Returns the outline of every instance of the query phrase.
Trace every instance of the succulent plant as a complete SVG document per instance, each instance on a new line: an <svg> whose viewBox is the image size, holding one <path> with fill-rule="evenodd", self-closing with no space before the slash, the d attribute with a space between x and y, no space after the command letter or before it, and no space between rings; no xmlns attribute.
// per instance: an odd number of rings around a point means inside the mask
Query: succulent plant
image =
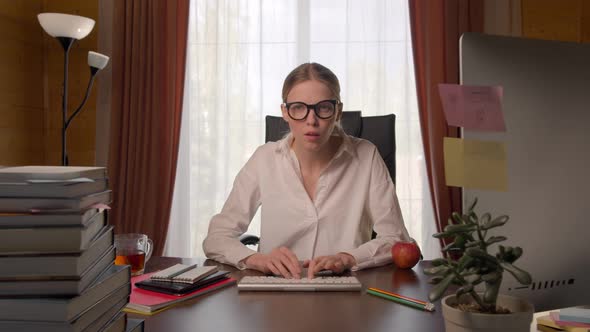
<svg viewBox="0 0 590 332"><path fill-rule="evenodd" d="M523 248L498 245L498 251L494 256L488 252L489 247L493 244L507 240L506 236L488 236L488 231L504 225L509 219L506 214L492 219L491 213L485 213L479 217L474 210L477 203L477 197L469 207L466 215L453 212L448 224L442 232L434 234L434 238L453 238L453 241L443 248L444 257L433 260L431 267L424 269L424 273L431 276L430 283L434 285L429 294L429 299L434 302L442 297L450 285L454 284L458 286L456 293L457 298L464 294L470 295L479 306L482 312L495 312L497 299L504 271L507 271L515 277L517 281L524 285L530 285L531 277L529 273L512 264L523 254ZM482 283L484 287L483 293L477 292L475 288Z"/></svg>

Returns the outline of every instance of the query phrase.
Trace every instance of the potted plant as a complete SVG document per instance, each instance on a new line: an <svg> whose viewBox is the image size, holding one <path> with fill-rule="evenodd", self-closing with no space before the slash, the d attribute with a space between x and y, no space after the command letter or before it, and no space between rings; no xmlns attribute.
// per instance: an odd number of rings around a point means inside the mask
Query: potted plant
<svg viewBox="0 0 590 332"><path fill-rule="evenodd" d="M479 217L474 210L477 203L476 198L465 215L454 212L443 232L434 234L434 238L453 238L453 242L443 248L446 257L433 260L431 267L425 269L424 273L431 276L430 283L434 284L429 294L429 300L435 301L441 298L453 283L457 288L455 294L449 295L441 300L444 314L446 331L529 331L534 308L529 302L510 296L499 295L500 286L503 279L504 271L508 271L520 284L527 285L531 284L531 277L529 273L513 265L523 252L521 248L498 245L495 255L489 254L489 247L493 244L507 240L505 236L488 235L488 231L503 225L510 219L506 214L493 219L490 213L485 213ZM483 285L483 292L476 290L477 285Z"/></svg>

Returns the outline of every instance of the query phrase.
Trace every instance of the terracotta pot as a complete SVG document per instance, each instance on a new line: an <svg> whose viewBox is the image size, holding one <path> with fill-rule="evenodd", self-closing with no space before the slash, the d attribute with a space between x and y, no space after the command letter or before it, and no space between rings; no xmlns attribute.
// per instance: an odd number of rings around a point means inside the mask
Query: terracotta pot
<svg viewBox="0 0 590 332"><path fill-rule="evenodd" d="M450 295L442 298L442 310L445 321L445 328L446 332L477 332L481 331L490 332L523 332L530 331L530 326L532 321L534 309L532 304L527 301L512 296L498 295L497 305L508 309L512 312L509 314L490 314L465 312L450 306L457 303L455 295ZM474 302L471 297L463 296L460 299L460 303L470 303Z"/></svg>

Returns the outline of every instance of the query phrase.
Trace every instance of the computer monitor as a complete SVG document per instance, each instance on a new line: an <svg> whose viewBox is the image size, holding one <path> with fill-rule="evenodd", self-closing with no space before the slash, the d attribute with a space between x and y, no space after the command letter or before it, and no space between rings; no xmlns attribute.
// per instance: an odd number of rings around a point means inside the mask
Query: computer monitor
<svg viewBox="0 0 590 332"><path fill-rule="evenodd" d="M501 293L527 298L534 304L536 311L579 305L590 304L590 44L573 43L473 34L462 35L460 43L461 83L465 85L499 85L503 87L503 111L507 130L504 134L463 130L463 137L469 139L503 141L506 145L508 192L463 189L464 207L478 196L478 212L492 212L493 216L506 214L511 217L506 225L497 229L496 233L509 237L503 244L522 247L525 254L514 264L532 273L533 285L523 287L506 271Z"/></svg>

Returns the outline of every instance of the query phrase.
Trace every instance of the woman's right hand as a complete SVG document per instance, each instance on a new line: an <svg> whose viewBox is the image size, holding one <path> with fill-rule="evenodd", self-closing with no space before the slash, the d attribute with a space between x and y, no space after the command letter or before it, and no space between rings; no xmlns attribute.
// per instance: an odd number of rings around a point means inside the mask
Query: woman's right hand
<svg viewBox="0 0 590 332"><path fill-rule="evenodd" d="M278 276L282 276L286 278L294 278L299 279L301 276L301 268L297 256L290 250L286 247L280 247L273 250L268 254L257 253L250 256L243 261L247 268L254 269L267 274L273 274Z"/></svg>

